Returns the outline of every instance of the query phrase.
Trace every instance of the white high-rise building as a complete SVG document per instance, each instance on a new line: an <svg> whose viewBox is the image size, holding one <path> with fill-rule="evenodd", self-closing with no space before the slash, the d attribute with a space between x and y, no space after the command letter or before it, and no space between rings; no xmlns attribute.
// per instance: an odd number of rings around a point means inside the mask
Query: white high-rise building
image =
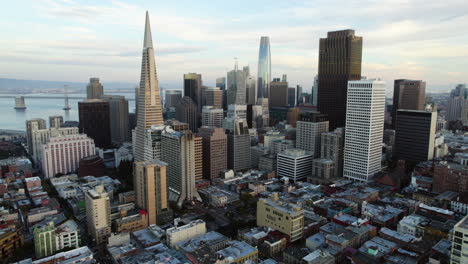
<svg viewBox="0 0 468 264"><path fill-rule="evenodd" d="M76 134L74 135L67 135L50 138L47 144L42 145L42 165L43 175L47 178L54 177L56 174L61 173L65 174L75 172L79 165L80 160L85 157L91 156L96 154L94 140L88 137L84 134Z"/></svg>
<svg viewBox="0 0 468 264"><path fill-rule="evenodd" d="M244 71L238 69L237 61L234 70L227 72L227 104L236 104L240 105L246 103L246 76Z"/></svg>
<svg viewBox="0 0 468 264"><path fill-rule="evenodd" d="M79 127L68 127L58 128L52 127L48 129L33 130L31 133L31 139L32 153L31 155L36 165L40 165L42 161L42 146L47 143L50 138L55 137L67 135L74 135L79 134Z"/></svg>
<svg viewBox="0 0 468 264"><path fill-rule="evenodd" d="M378 80L362 80L358 81L349 81L348 85L345 138L343 176L349 179L361 181L366 181L375 174L381 170L381 153L383 138L383 134L385 103L385 82Z"/></svg>
<svg viewBox="0 0 468 264"><path fill-rule="evenodd" d="M140 86L137 93L138 97L136 102L137 108L137 124L135 129L134 152L135 161L145 161L145 149L149 142L147 142L147 130L151 128L154 125L162 125L164 124L161 105L160 92L157 76L154 56L155 56L152 39L149 17L148 11L146 16L143 51L142 60Z"/></svg>
<svg viewBox="0 0 468 264"><path fill-rule="evenodd" d="M206 126L213 127L221 128L223 125L224 113L223 109L217 108L215 108L211 106L204 106L202 110L202 126Z"/></svg>
<svg viewBox="0 0 468 264"><path fill-rule="evenodd" d="M289 178L293 183L300 180L304 180L311 174L312 170L312 163L313 157L311 153L307 151L300 149L287 149L277 155L277 174L279 178L285 177Z"/></svg>
<svg viewBox="0 0 468 264"><path fill-rule="evenodd" d="M464 126L468 125L468 89L465 84L460 84L454 89L453 89L448 100L448 104L446 116L446 121L454 121L461 120Z"/></svg>

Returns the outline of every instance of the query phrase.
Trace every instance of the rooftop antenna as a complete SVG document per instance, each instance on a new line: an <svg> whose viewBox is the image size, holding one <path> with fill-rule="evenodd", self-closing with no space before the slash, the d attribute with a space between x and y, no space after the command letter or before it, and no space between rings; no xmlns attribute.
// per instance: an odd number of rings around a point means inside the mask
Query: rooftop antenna
<svg viewBox="0 0 468 264"><path fill-rule="evenodd" d="M63 110L67 111L71 109L69 105L68 90L68 85L64 85L64 89L65 101L64 105Z"/></svg>

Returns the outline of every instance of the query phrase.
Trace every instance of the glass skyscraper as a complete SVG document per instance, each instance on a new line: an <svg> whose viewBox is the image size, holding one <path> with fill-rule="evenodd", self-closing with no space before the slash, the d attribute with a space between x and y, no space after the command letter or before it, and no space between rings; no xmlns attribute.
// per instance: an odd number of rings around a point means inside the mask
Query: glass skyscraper
<svg viewBox="0 0 468 264"><path fill-rule="evenodd" d="M271 77L271 62L270 45L269 36L262 36L260 40L259 54L258 69L258 84L257 86L258 92L257 94L258 98L268 98L269 96L270 85Z"/></svg>

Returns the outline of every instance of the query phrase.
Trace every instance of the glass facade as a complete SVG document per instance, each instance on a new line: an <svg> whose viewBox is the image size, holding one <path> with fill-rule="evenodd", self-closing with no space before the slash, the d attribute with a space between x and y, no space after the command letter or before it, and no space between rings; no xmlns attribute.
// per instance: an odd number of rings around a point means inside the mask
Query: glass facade
<svg viewBox="0 0 468 264"><path fill-rule="evenodd" d="M270 44L269 37L265 36L261 36L259 51L258 72L258 84L257 88L258 90L257 94L258 98L268 98L269 96L270 85L271 77L271 63Z"/></svg>

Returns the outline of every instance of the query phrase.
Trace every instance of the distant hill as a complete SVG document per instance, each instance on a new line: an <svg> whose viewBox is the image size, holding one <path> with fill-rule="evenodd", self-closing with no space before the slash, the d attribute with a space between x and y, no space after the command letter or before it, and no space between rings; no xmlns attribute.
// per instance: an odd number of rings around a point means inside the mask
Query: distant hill
<svg viewBox="0 0 468 264"><path fill-rule="evenodd" d="M72 92L81 92L85 91L87 83L83 82L77 82L55 81L33 80L24 80L14 79L0 78L0 93L6 93L10 92L15 93L25 93L40 89L62 89L64 85L68 85L69 91ZM107 89L116 89L129 90L134 88L138 84L136 83L112 82L103 82L104 88Z"/></svg>

